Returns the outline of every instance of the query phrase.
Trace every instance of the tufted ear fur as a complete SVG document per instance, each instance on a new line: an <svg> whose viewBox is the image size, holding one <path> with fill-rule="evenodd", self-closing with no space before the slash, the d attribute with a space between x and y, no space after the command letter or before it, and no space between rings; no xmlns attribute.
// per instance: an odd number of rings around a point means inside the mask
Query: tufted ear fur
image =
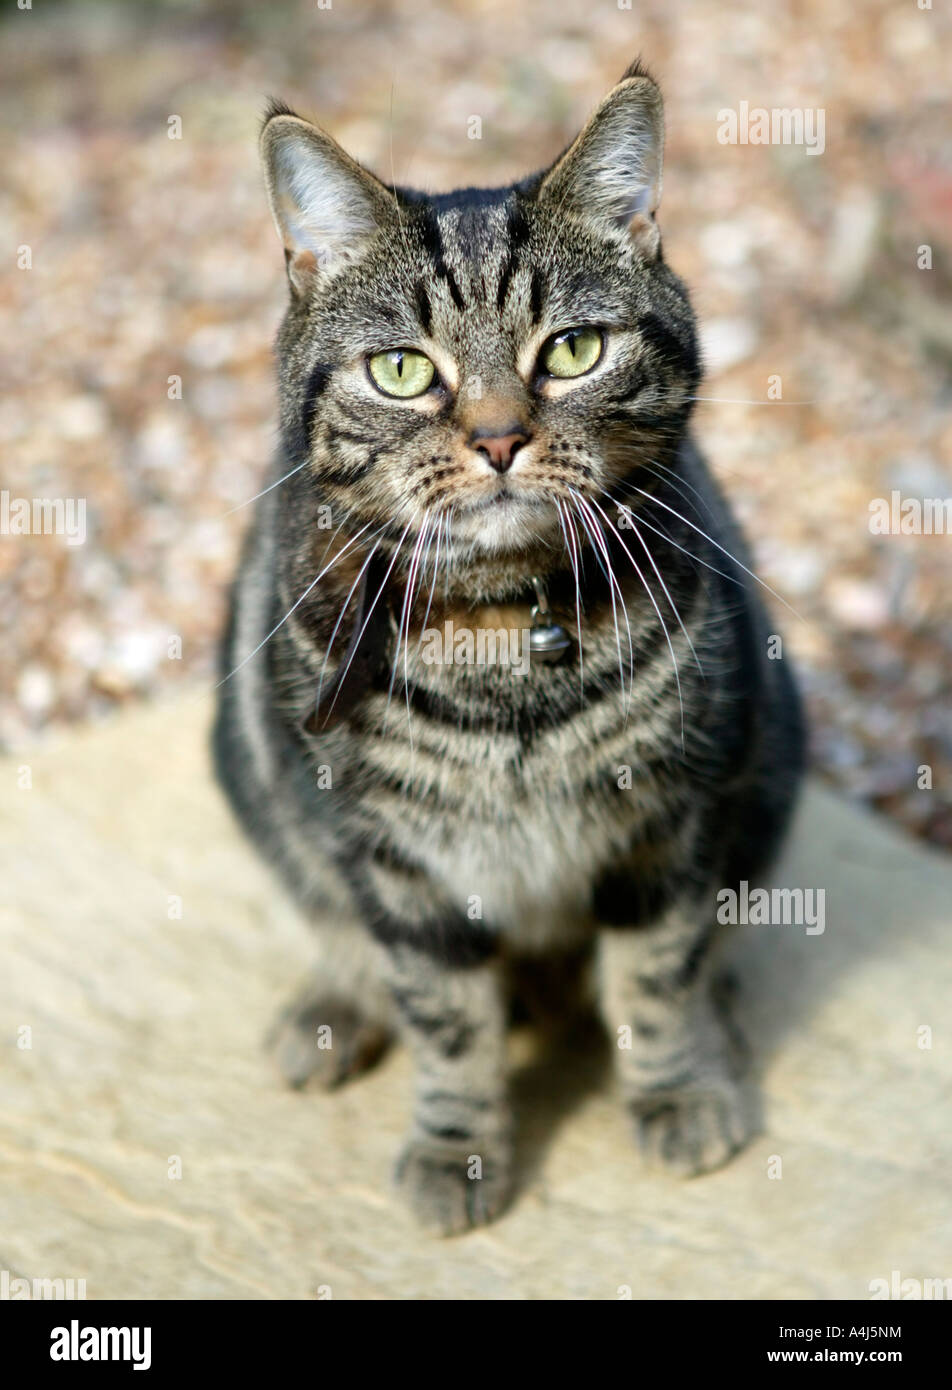
<svg viewBox="0 0 952 1390"><path fill-rule="evenodd" d="M273 105L264 123L260 143L271 210L283 243L292 294L306 294L321 276L334 274L335 269L357 257L365 244L393 214L396 204L388 188L356 162L326 133L281 105Z"/></svg>
<svg viewBox="0 0 952 1390"><path fill-rule="evenodd" d="M658 255L660 237L655 218L661 195L664 134L663 105L660 89L652 78L635 63L597 109L577 138L546 174L539 189L539 198L551 198L560 209L628 236L643 257L653 259Z"/></svg>

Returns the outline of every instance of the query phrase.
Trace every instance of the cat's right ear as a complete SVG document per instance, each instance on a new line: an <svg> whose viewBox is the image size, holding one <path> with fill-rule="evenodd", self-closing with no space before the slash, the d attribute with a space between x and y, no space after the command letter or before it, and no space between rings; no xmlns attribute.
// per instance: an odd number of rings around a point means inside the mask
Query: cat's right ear
<svg viewBox="0 0 952 1390"><path fill-rule="evenodd" d="M283 244L292 294L306 295L318 280L358 257L364 245L396 209L395 199L388 189L347 154L328 134L284 107L274 106L267 116L261 133L260 144L271 211Z"/></svg>

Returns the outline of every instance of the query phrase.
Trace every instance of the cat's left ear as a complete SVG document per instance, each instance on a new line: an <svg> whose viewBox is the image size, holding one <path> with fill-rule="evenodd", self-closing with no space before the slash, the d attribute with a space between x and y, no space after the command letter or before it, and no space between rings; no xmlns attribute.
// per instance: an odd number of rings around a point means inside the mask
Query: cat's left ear
<svg viewBox="0 0 952 1390"><path fill-rule="evenodd" d="M539 199L553 200L556 207L627 235L638 252L646 259L656 259L661 239L655 218L661 195L664 135L663 101L658 85L635 63L597 109L580 134L543 179L538 192Z"/></svg>

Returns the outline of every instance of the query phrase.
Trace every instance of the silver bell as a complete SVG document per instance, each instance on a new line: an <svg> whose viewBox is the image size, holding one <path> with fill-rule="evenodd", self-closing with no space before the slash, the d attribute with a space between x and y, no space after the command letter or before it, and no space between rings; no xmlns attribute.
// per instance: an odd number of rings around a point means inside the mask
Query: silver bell
<svg viewBox="0 0 952 1390"><path fill-rule="evenodd" d="M544 586L538 577L533 576L532 581L538 603L531 610L532 625L529 636L530 656L549 664L556 664L573 644L565 628L553 621L548 604Z"/></svg>
<svg viewBox="0 0 952 1390"><path fill-rule="evenodd" d="M557 624L535 625L530 629L529 644L531 657L550 664L558 662L572 644L569 635L563 627Z"/></svg>

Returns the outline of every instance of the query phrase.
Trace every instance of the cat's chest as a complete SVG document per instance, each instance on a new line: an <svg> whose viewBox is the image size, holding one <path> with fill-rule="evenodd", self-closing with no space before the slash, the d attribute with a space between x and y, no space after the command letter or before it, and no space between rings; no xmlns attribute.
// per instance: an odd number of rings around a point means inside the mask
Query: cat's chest
<svg viewBox="0 0 952 1390"><path fill-rule="evenodd" d="M389 834L440 886L461 913L482 916L526 948L571 938L588 919L593 885L603 870L623 853L651 809L652 796L645 784L633 791L620 787L635 751L630 732L624 745L600 739L593 714L537 731L530 740L509 730L491 734L429 722L418 724L414 738L380 740L377 754L387 766L389 787L399 780L400 798L384 792L375 805L387 817ZM610 711L602 709L601 720L611 726Z"/></svg>
<svg viewBox="0 0 952 1390"><path fill-rule="evenodd" d="M466 812L445 825L443 833L425 850L429 869L445 886L460 909L470 913L475 905L483 916L524 947L545 945L560 937L573 937L588 918L593 882L608 855L614 835L582 802L552 797L547 799L512 800L489 820Z"/></svg>

